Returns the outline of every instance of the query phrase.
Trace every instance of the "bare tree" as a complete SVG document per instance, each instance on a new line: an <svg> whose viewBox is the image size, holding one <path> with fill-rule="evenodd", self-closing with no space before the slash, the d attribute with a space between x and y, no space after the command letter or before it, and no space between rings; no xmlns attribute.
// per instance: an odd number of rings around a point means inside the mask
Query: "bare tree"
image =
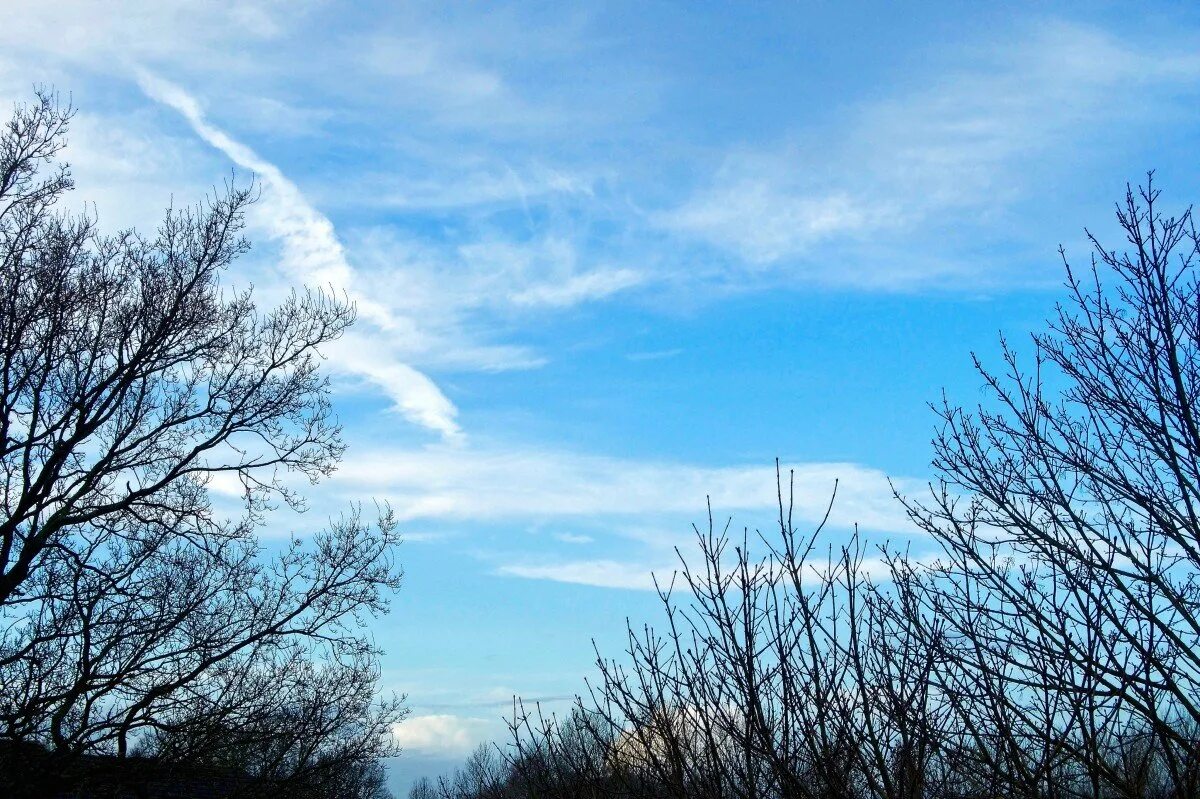
<svg viewBox="0 0 1200 799"><path fill-rule="evenodd" d="M73 111L50 94L40 92L34 104L18 106L0 137L0 460L4 509L0 519L0 738L44 746L58 762L95 752L127 757L135 750L201 761L231 742L212 733L237 729L239 746L270 755L252 771L281 785L335 762L367 763L390 751L387 728L404 714L399 700L377 701L377 652L362 628L367 617L382 612L401 575L392 558L395 529L386 511L369 524L354 511L305 544L296 539L268 558L254 534L274 503L302 509L304 497L287 482L289 473L315 481L333 470L344 449L319 367L321 346L339 336L355 317L351 306L322 292L296 293L269 312L257 309L249 292L223 289L220 276L248 246L239 234L254 188L231 186L195 208L169 211L154 237L129 231L103 236L92 217L59 211L57 204L72 187L69 169L56 163ZM214 479L241 486L240 506L216 510L208 488ZM7 771L18 783L34 776Z"/></svg>
<svg viewBox="0 0 1200 799"><path fill-rule="evenodd" d="M992 400L970 411L943 399L933 465L940 478L926 499L901 498L915 523L941 546L936 562L912 561L903 553L881 548L882 579L872 579L860 538L831 548L796 530L782 489L778 529L736 536L712 523L698 532L699 558L683 560L677 582L660 591L666 624L629 629L626 650L619 658L597 656L601 677L566 724L518 709L512 720L509 796L737 797L741 799L965 799L977 797L1165 799L1200 795L1200 278L1200 238L1189 212L1165 217L1151 178L1143 190L1130 189L1116 211L1129 251L1108 250L1097 240L1090 270L1067 268L1069 297L1045 333L1035 334L1029 366L1005 343L1003 372L981 370Z"/></svg>
<svg viewBox="0 0 1200 799"><path fill-rule="evenodd" d="M1041 754L1037 767L1022 775L1013 762L1005 770L1023 779L1028 794L1063 795L1072 776L1086 795L1196 795L1200 773L1200 518L1200 286L1196 262L1200 241L1189 209L1177 218L1162 215L1152 177L1141 191L1130 189L1116 211L1129 251L1107 250L1094 236L1092 266L1081 272L1067 264L1069 302L1061 306L1048 332L1032 336L1034 354L1027 364L1005 343L1005 369L997 374L978 365L995 402L971 411L944 401L934 463L943 480L927 501L907 501L913 519L943 545L946 555L938 571L927 577L922 601L950 626L943 651L976 683L993 687L986 704L1003 717L1001 748Z"/></svg>
<svg viewBox="0 0 1200 799"><path fill-rule="evenodd" d="M871 582L864 567L866 548L856 536L836 549L819 545L823 529L801 534L792 524L787 482L781 480L779 527L766 533L732 535L712 522L697 534L699 556L694 563L681 555L680 572L659 594L666 620L660 632L648 626L628 629L627 649L619 659L598 655L599 680L565 724L518 707L511 726L510 767L522 785L538 785L529 795L771 799L778 797L910 799L947 794L959 781L941 745L950 738L950 713L930 677L937 649L928 644L941 633L915 606L902 557L893 562L898 581L885 588Z"/></svg>

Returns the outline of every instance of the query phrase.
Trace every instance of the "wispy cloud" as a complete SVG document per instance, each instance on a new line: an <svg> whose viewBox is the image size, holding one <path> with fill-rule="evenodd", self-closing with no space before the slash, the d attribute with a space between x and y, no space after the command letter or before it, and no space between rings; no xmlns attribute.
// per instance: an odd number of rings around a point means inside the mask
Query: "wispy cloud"
<svg viewBox="0 0 1200 799"><path fill-rule="evenodd" d="M591 536L583 534L564 532L552 534L555 539L564 543L582 545L592 543L595 539Z"/></svg>
<svg viewBox="0 0 1200 799"><path fill-rule="evenodd" d="M388 20L342 44L355 55L353 72L375 76L392 89L391 102L411 107L449 131L486 130L491 136L552 136L562 129L595 122L598 115L607 117L615 110L601 103L589 104L564 100L545 102L546 84L555 84L571 73L582 44L580 19L588 12L545 13L516 5L473 7L468 14L441 10L435 14L403 14L403 25ZM541 85L539 92L529 92L528 76L532 70ZM571 91L575 96L590 91L585 82L572 82Z"/></svg>
<svg viewBox="0 0 1200 799"><path fill-rule="evenodd" d="M812 246L834 237L860 233L865 228L878 227L892 215L887 209L861 202L840 191L823 194L798 193L786 185L780 185L780 166L753 163L757 158L732 157L719 171L712 187L679 208L660 216L661 221L672 229L694 235L735 251L751 263L770 263L786 257L808 253Z"/></svg>
<svg viewBox="0 0 1200 799"><path fill-rule="evenodd" d="M367 495L387 499L401 519L494 520L512 519L606 517L613 528L636 538L640 526L623 524L618 517L636 518L654 514L676 514L693 519L704 515L707 497L718 516L743 510L768 511L777 507L776 473L773 464L716 467L604 457L541 449L432 446L416 450L359 453L330 480L335 490L350 495ZM878 470L852 463L803 463L784 471L785 491L789 477L794 480L795 518L799 523L817 523L823 518L836 484L837 497L830 523L846 528L857 524L869 530L900 532L912 529L903 511L894 500L887 476ZM912 481L899 480L901 488Z"/></svg>
<svg viewBox="0 0 1200 799"><path fill-rule="evenodd" d="M522 289L511 295L512 303L521 306L567 307L577 305L585 301L603 299L624 289L637 285L644 280L643 276L631 269L595 270L574 275L561 282L541 284Z"/></svg>
<svg viewBox="0 0 1200 799"><path fill-rule="evenodd" d="M497 331L509 329L516 322L527 324L581 305L600 302L641 285L647 278L642 272L625 267L591 265L571 236L548 232L522 238L487 230L470 240L444 242L416 236L393 227L377 226L351 232L350 241L357 260L370 274L375 293L391 298L392 305L406 320L421 319L393 342L401 354L420 367L493 371L535 368L546 363L546 355L520 343L496 343Z"/></svg>
<svg viewBox="0 0 1200 799"><path fill-rule="evenodd" d="M284 176L279 168L259 156L252 150L207 121L197 99L178 86L144 70L137 70L138 84L148 96L180 113L200 138L229 157L234 163L255 172L263 183L266 211L262 216L272 236L282 243L284 255L283 265L296 277L310 284L329 287L353 297L361 305L359 313L376 324L387 327L392 325L392 319L384 307L372 299L362 297L357 278L334 231L332 223L308 202L295 184Z"/></svg>
<svg viewBox="0 0 1200 799"><path fill-rule="evenodd" d="M248 0L234 4L201 0L184 4L158 2L154 0L129 0L117 15L109 5L88 0L57 0L52 4L41 0L8 0L4 6L7 24L0 29L0 40L9 50L30 50L99 68L123 65L128 58L167 59L222 69L240 57L233 47L214 60L213 48L235 41L268 41L281 35L289 24L303 17L311 3L303 1L286 4L288 13L280 13L285 5L275 0Z"/></svg>
<svg viewBox="0 0 1200 799"><path fill-rule="evenodd" d="M654 566L638 562L623 562L604 559L535 563L514 563L501 565L495 571L499 575L616 589L639 590L654 590L656 576L661 587L666 587L677 564L665 563Z"/></svg>
<svg viewBox="0 0 1200 799"><path fill-rule="evenodd" d="M635 352L629 353L625 356L627 360L635 362L664 360L672 358L682 354L683 348L669 348L671 349Z"/></svg>
<svg viewBox="0 0 1200 799"><path fill-rule="evenodd" d="M461 447L433 446L415 450L360 452L330 480L327 489L341 501L369 496L387 501L401 522L427 524L458 531L465 525L488 534L456 538L458 548L500 576L642 591L653 588L653 575L668 579L678 565L676 547L690 553L695 542L694 523L704 528L710 501L714 524L768 530L776 523L779 501L774 465L711 466L586 455L565 451L512 446L481 446L477 443ZM893 487L915 493L921 481L909 479L889 480L881 471L853 463L803 463L784 468L784 501L794 500L791 518L799 528L815 529L827 516L833 543L857 526L874 540L909 540L919 535L893 494Z"/></svg>
<svg viewBox="0 0 1200 799"><path fill-rule="evenodd" d="M401 84L411 92L436 99L437 104L446 115L453 109L477 107L482 104L497 105L516 102L502 76L497 70L484 68L447 50L441 39L427 36L403 36L377 34L365 38L356 44L362 64L375 73Z"/></svg>
<svg viewBox="0 0 1200 799"><path fill-rule="evenodd" d="M328 289L352 299L371 332L353 331L330 348L333 367L362 377L385 391L406 418L452 439L461 435L454 405L428 377L407 364L388 358L386 347L375 339L378 334L393 335L401 325L387 307L364 293L360 279L351 265L329 219L316 210L279 168L207 121L197 100L180 87L146 71L137 70L138 83L149 97L178 111L202 139L229 157L233 162L257 174L263 185L263 199L257 212L272 237L282 245L283 264L293 277L308 285Z"/></svg>
<svg viewBox="0 0 1200 799"><path fill-rule="evenodd" d="M895 256L865 266L832 245L861 244L920 231L960 226L1016 200L1034 184L1040 163L1052 164L1063 151L1137 125L1136 119L1155 119L1200 93L1200 59L1192 42L1180 40L1143 46L1086 26L1042 20L1020 27L1000 45L951 48L940 54L944 72L929 74L924 85L899 90L890 98L861 104L841 122L819 132L801 130L773 147L733 147L708 181L683 203L656 218L663 227L722 248L758 269L789 262L789 273L798 280L881 288L918 284L954 273L971 281L988 277L933 257L922 268L897 268Z"/></svg>
<svg viewBox="0 0 1200 799"><path fill-rule="evenodd" d="M563 197L593 197L594 176L552 169L536 162L524 165L496 162L483 156L450 158L436 152L426 152L427 161L413 161L406 164L412 175L400 170L362 175L352 186L330 187L323 198L347 209L382 209L411 212L472 212L520 207L524 210L536 203L548 203Z"/></svg>
<svg viewBox="0 0 1200 799"><path fill-rule="evenodd" d="M502 564L495 569L497 575L614 589L645 591L668 590L681 591L690 590L682 573L683 564L680 560L636 561L619 561L607 559L580 559L554 560L543 558ZM862 559L857 565L856 574L875 581L888 581L892 576L891 565L884 557L874 555ZM808 572L814 580L826 579L827 575L837 573L843 566L833 549L834 559L824 559L819 551L809 564ZM923 555L910 558L909 563L933 562L935 555Z"/></svg>

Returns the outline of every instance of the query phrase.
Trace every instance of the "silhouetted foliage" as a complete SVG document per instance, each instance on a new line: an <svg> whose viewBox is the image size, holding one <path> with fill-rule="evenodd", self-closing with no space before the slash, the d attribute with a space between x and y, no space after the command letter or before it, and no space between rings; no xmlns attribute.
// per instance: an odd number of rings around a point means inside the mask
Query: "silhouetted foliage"
<svg viewBox="0 0 1200 799"><path fill-rule="evenodd" d="M146 757L236 770L256 780L253 795L377 796L377 759L392 750L388 730L404 713L398 698L378 703L376 650L362 629L366 619L383 611L401 576L392 559L394 525L386 512L370 524L352 512L305 544L296 539L268 557L254 535L274 502L300 509L304 498L286 482L289 472L315 481L333 470L344 449L319 367L320 348L353 322L353 308L321 292L296 293L269 312L256 308L250 293L221 287L221 275L249 246L239 235L253 188L232 186L194 208L169 210L152 238L129 231L104 236L92 217L58 210L72 184L68 167L56 164L73 111L43 92L33 104L18 106L0 136L0 458L4 513L0 520L0 739L45 747L49 764L22 772L19 762L8 763L2 779L35 795L50 795L52 781L82 756ZM239 488L241 499L216 510L209 489L215 479ZM334 785L343 785L304 794L298 786Z"/></svg>
<svg viewBox="0 0 1200 799"><path fill-rule="evenodd" d="M421 785L420 797L665 797L850 799L1127 797L1162 799L1200 796L1200 374L1200 241L1189 211L1174 219L1160 214L1152 177L1143 190L1130 190L1116 211L1129 251L1106 250L1097 239L1091 267L1083 272L1067 267L1069 297L1045 332L1034 335L1028 367L1006 343L1001 373L978 366L992 399L973 410L942 401L933 465L938 477L927 499L900 498L914 523L940 547L936 559L918 561L883 546L871 554L857 534L841 547L822 546L822 530L802 534L792 525L788 481L781 476L778 528L767 534L733 534L712 524L698 533L699 559L683 562L675 587L660 590L665 625L630 629L622 657L597 657L600 678L565 721L516 706L503 769L479 792L471 781Z"/></svg>

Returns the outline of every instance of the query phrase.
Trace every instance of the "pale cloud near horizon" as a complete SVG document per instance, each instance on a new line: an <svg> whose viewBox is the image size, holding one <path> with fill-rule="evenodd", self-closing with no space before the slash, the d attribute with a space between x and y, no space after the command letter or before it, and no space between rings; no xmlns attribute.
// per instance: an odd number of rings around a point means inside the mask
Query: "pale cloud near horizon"
<svg viewBox="0 0 1200 799"><path fill-rule="evenodd" d="M436 756L459 757L467 754L478 745L496 736L503 728L498 719L459 716L451 714L413 715L393 726L391 731L393 739L404 751Z"/></svg>
<svg viewBox="0 0 1200 799"><path fill-rule="evenodd" d="M543 557L499 564L495 571L497 575L613 589L682 592L690 590L683 574L683 563L679 560L649 560L621 561L603 558L593 559L548 559ZM838 548L834 547L811 558L806 573L818 584L829 574L838 572L843 567ZM871 555L858 562L854 573L864 578L878 582L890 580L892 576L891 564L881 555ZM697 552L681 549L680 553L686 561L690 555L692 568L704 569ZM937 556L928 553L906 558L912 564L932 562ZM765 553L760 549L756 554L761 557ZM727 567L736 568L731 561ZM756 549L751 546L752 556Z"/></svg>
<svg viewBox="0 0 1200 799"><path fill-rule="evenodd" d="M593 559L532 563L526 562L502 564L495 570L498 575L607 588L648 591L656 588L655 578L664 590L671 583L671 575L678 565L666 562L657 565L639 562L624 562L607 559Z"/></svg>
<svg viewBox="0 0 1200 799"><path fill-rule="evenodd" d="M679 564L677 548L690 553L695 543L693 524L705 529L710 511L715 529L771 531L777 523L780 499L775 465L716 466L591 455L564 450L469 442L464 444L356 451L312 496L324 511L369 498L388 505L402 528L416 524L421 531L414 540L452 542L454 548L486 564L496 575L621 589L652 590L654 573L667 580ZM827 541L838 546L857 528L874 544L914 542L924 539L893 492L914 495L927 488L927 481L915 478L889 478L884 472L859 463L783 463L781 475L784 506L792 499L790 518L800 534L811 534L825 521ZM238 482L218 474L209 485L212 490L232 497L241 492ZM475 529L505 531L497 540L471 535ZM437 533L424 529L427 524L437 524Z"/></svg>
<svg viewBox="0 0 1200 799"><path fill-rule="evenodd" d="M359 451L339 469L323 491L344 501L370 496L387 503L401 524L435 522L449 530L464 525L510 531L490 544L460 538L459 546L500 576L641 591L653 589L655 576L668 580L679 564L676 548L691 552L696 540L692 525L706 526L710 506L714 526L770 530L778 518L779 496L774 465L713 466L590 455L560 450L474 443L459 447L431 446L418 449ZM876 543L912 541L921 537L892 491L916 494L925 482L906 478L890 480L882 471L854 463L785 463L782 473L784 504L793 497L792 522L802 534L814 531L827 517L829 542L835 544L856 527ZM546 549L546 537L560 546Z"/></svg>
<svg viewBox="0 0 1200 799"><path fill-rule="evenodd" d="M419 449L357 452L328 482L333 492L349 496L370 495L389 502L400 519L484 520L637 516L656 513L682 514L690 518L701 518L709 501L717 517L746 510L773 511L778 505L776 473L773 465L710 466L590 455L550 449L469 445L465 447L431 446ZM881 471L855 463L803 463L783 467L785 499L790 479L794 488L794 519L801 524L817 524L824 518L836 485L837 497L830 514L830 524L841 528L861 527L882 532L906 533L912 529L907 517L894 499L888 477ZM901 479L895 482L901 490L916 488L920 481Z"/></svg>

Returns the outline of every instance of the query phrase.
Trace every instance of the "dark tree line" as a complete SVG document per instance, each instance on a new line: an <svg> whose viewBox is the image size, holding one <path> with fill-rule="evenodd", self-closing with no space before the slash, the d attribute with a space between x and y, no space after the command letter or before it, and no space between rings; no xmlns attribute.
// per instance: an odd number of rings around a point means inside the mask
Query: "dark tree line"
<svg viewBox="0 0 1200 799"><path fill-rule="evenodd" d="M781 479L778 528L766 534L735 534L710 524L698 533L699 557L684 563L674 587L659 591L666 620L660 627L629 628L626 652L615 658L598 655L599 679L565 719L516 705L508 745L478 751L453 778L417 784L412 799L539 797L697 797L751 799L1068 799L1179 799L1200 795L1200 327L1199 238L1190 210L1175 218L1161 213L1153 181L1128 193L1116 210L1126 247L1109 250L1093 237L1093 262L1083 270L1067 265L1067 297L1044 332L1033 336L1028 360L1005 343L1002 368L995 372L976 361L990 398L974 409L942 401L932 463L938 477L926 497L899 497L917 528L938 545L934 561L867 547L859 537L832 549L819 531L801 534L791 522L787 479Z"/></svg>
<svg viewBox="0 0 1200 799"><path fill-rule="evenodd" d="M19 106L0 133L0 523L0 758L0 792L45 796L89 787L62 783L99 755L139 763L175 763L235 777L241 793L256 796L381 796L380 758L393 752L388 728L405 714L398 699L379 701L377 653L363 623L383 611L401 576L392 554L397 535L387 512L371 521L352 511L307 542L294 540L268 555L255 536L272 506L304 507L288 475L317 480L333 471L344 449L320 366L320 346L337 338L354 319L353 307L321 291L298 292L269 312L256 307L251 293L223 287L222 276L248 245L239 234L254 187L229 186L198 206L169 210L155 234L101 233L93 216L61 210L72 183L68 167L57 162L73 112L53 95L42 92L32 104ZM243 498L232 507L215 507L209 488L213 479L239 484Z"/></svg>

